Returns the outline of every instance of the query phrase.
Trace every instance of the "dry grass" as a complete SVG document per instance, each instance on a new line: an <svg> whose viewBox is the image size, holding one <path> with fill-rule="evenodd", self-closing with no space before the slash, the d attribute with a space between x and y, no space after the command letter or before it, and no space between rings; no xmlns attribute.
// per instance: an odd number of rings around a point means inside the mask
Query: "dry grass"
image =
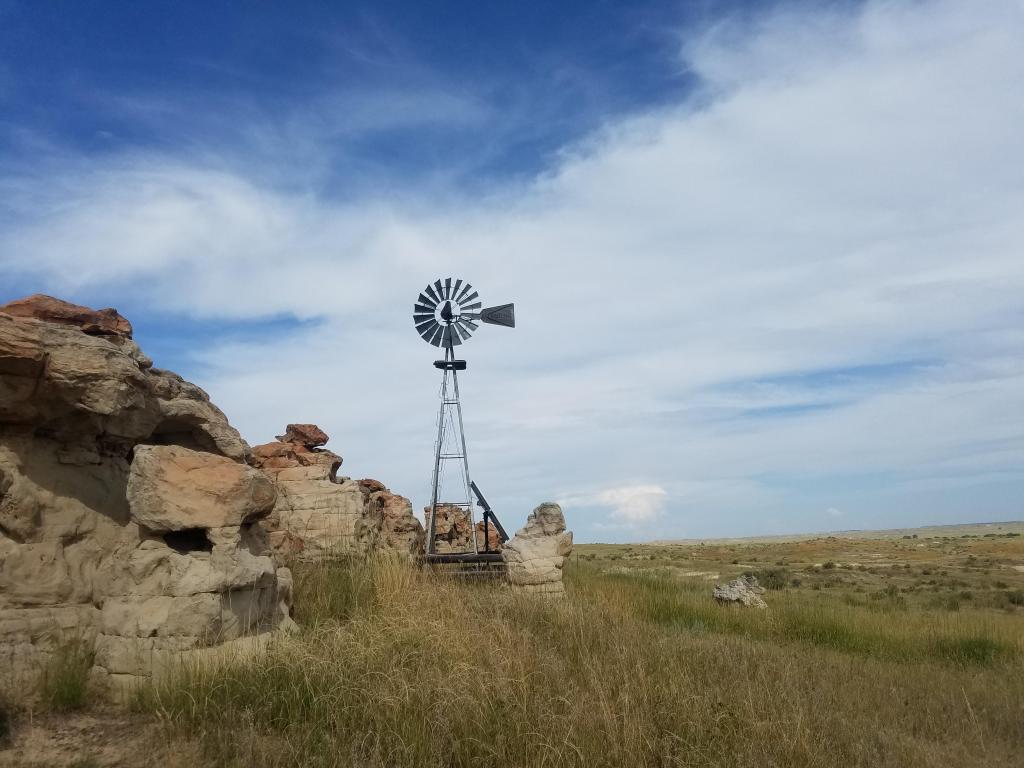
<svg viewBox="0 0 1024 768"><path fill-rule="evenodd" d="M442 582L393 563L327 565L301 575L296 596L308 629L275 644L259 658L185 669L146 694L141 705L159 711L175 731L198 736L210 764L242 766L844 766L1017 766L1024 743L1024 670L1019 617L982 625L940 612L883 612L853 605L822 605L785 592L770 594L771 612L732 611L712 604L709 585L688 587L677 579L642 573L610 574L595 565L580 562L571 568L568 599L555 605L518 596L503 588Z"/></svg>

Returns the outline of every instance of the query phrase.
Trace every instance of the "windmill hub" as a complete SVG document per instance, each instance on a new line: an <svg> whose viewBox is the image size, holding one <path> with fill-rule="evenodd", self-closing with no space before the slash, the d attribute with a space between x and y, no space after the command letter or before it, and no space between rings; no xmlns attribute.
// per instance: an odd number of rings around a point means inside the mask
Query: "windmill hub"
<svg viewBox="0 0 1024 768"><path fill-rule="evenodd" d="M427 560L464 563L469 562L490 562L501 556L489 549L489 527L493 525L503 543L507 538L504 529L476 485L470 478L457 375L466 369L466 360L455 360L454 347L467 341L482 323L515 328L514 304L507 304L484 308L478 294L469 283L459 279L447 278L428 285L419 295L414 306L413 320L417 331L423 339L432 345L444 349L445 358L434 362L434 366L444 372L441 391L441 401L432 480L430 515L427 527ZM435 553L435 528L438 509L464 509L469 519L472 552ZM472 499L474 495L483 511L484 537L484 551L480 553L477 542ZM444 485L445 473L449 461L457 462L458 483L452 492Z"/></svg>

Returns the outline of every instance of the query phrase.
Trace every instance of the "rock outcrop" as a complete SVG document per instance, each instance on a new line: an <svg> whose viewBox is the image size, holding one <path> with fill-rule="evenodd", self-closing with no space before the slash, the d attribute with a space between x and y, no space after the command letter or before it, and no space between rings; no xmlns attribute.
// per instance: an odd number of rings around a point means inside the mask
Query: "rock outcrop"
<svg viewBox="0 0 1024 768"><path fill-rule="evenodd" d="M761 596L766 590L760 586L755 576L745 575L724 584L715 585L713 592L713 598L720 604L726 604L739 605L764 609L767 605Z"/></svg>
<svg viewBox="0 0 1024 768"><path fill-rule="evenodd" d="M439 504L437 508L437 519L434 538L434 552L440 554L471 552L473 548L469 513L466 508L450 504ZM485 547L485 532L483 522L479 521L471 528L475 533L477 549L483 551L500 552L503 545L497 529L492 525L487 526L486 536L489 547ZM424 509L425 528L429 530L429 523L432 509L427 505Z"/></svg>
<svg viewBox="0 0 1024 768"><path fill-rule="evenodd" d="M113 309L96 311L37 295L0 307L0 670L10 673L39 667L62 641L72 637L95 648L95 677L130 683L187 653L246 638L264 637L275 628L287 625L292 575L275 564L258 521L275 507L276 489L258 472L245 465L248 447L203 390L170 372L156 369L131 338L131 325Z"/></svg>
<svg viewBox="0 0 1024 768"><path fill-rule="evenodd" d="M382 548L411 556L422 554L424 537L422 526L413 514L410 500L392 493L376 480L355 480L337 475L343 458L324 448L329 438L322 430L312 424L291 424L277 441L254 447L252 463L266 474L277 488L277 502L265 523L271 545L281 562L286 563L294 559L313 560L339 553L363 553Z"/></svg>
<svg viewBox="0 0 1024 768"><path fill-rule="evenodd" d="M509 580L514 589L557 596L565 593L561 572L566 559L572 550L572 533L567 531L564 516L558 504L548 502L540 505L529 515L525 526L505 543L502 553L507 568Z"/></svg>

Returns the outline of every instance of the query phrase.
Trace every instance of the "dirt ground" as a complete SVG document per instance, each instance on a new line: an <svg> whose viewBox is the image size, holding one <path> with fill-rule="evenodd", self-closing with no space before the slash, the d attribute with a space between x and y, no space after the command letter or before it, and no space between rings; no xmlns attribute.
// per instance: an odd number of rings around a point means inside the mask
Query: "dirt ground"
<svg viewBox="0 0 1024 768"><path fill-rule="evenodd" d="M175 738L172 742L152 716L135 715L114 709L100 709L79 713L22 715L15 720L10 738L0 745L0 768L148 768L155 765L164 768L194 768L201 763L201 756L195 744Z"/></svg>

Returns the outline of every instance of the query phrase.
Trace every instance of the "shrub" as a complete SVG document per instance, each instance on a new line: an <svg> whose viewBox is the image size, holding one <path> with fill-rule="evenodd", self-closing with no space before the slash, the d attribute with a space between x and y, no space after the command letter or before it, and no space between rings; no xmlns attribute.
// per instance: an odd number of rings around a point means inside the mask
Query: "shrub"
<svg viewBox="0 0 1024 768"><path fill-rule="evenodd" d="M1007 600L1011 605L1020 606L1024 606L1024 591L1020 590L1016 590L1007 593Z"/></svg>
<svg viewBox="0 0 1024 768"><path fill-rule="evenodd" d="M934 642L935 649L938 655L954 662L962 663L985 664L995 661L998 657L1008 654L1009 650L1002 643L983 635L977 635L972 637L949 637L937 638Z"/></svg>
<svg viewBox="0 0 1024 768"><path fill-rule="evenodd" d="M835 569L837 564L833 561L829 560L824 563L823 566L824 569Z"/></svg>
<svg viewBox="0 0 1024 768"><path fill-rule="evenodd" d="M775 567L753 571L749 571L744 574L756 577L761 586L769 590L781 590L785 588L789 582L791 577L790 573L787 569Z"/></svg>

